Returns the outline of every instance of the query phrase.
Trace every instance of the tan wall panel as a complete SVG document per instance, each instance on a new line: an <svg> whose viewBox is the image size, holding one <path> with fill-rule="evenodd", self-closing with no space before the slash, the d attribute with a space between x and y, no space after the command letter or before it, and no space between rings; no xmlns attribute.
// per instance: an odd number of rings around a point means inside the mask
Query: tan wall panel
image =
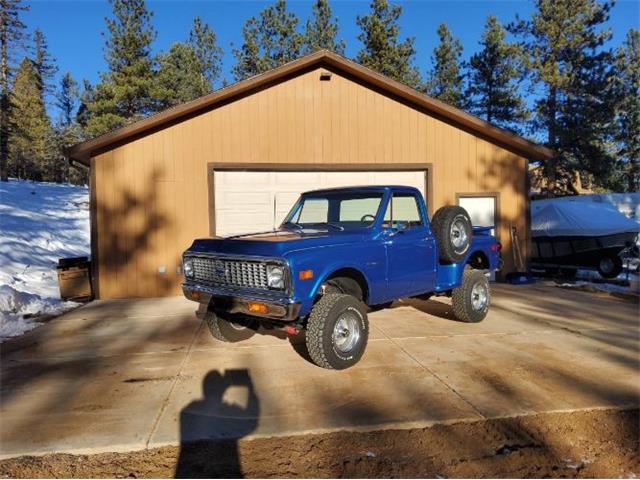
<svg viewBox="0 0 640 480"><path fill-rule="evenodd" d="M526 160L483 140L335 73L329 81L320 81L317 69L119 147L96 158L96 231L100 295L105 298L178 294L180 255L195 238L209 235L208 163L254 163L329 164L339 168L353 164L432 164L433 211L444 204L455 204L457 193L498 192L500 199L500 238L505 244L505 258L510 262L508 225L514 222L526 248Z"/></svg>

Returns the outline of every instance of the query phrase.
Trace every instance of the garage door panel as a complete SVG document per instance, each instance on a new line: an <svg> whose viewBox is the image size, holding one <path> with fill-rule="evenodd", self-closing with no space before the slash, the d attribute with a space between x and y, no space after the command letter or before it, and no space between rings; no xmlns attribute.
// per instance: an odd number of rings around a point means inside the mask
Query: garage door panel
<svg viewBox="0 0 640 480"><path fill-rule="evenodd" d="M272 172L243 171L215 171L215 184L225 184L225 191L233 190L240 191L246 190L247 185L251 185L252 189L257 189L269 191L272 180Z"/></svg>
<svg viewBox="0 0 640 480"><path fill-rule="evenodd" d="M214 176L215 202L215 227L217 235L226 236L255 231L269 230L278 227L301 193L310 190L336 187L390 184L412 186L418 189L424 196L426 172L422 170L415 171L336 171L313 172L294 171L280 172L224 171L216 172Z"/></svg>
<svg viewBox="0 0 640 480"><path fill-rule="evenodd" d="M228 192L221 192L218 197L219 201L221 205L235 205L239 204L257 207L269 207L271 200L271 192L257 192L247 191L247 187L245 185L244 191Z"/></svg>
<svg viewBox="0 0 640 480"><path fill-rule="evenodd" d="M301 187L306 190L315 188L315 186L320 184L322 176L320 172L272 172L272 175L275 180L275 182L279 189L290 187L296 188Z"/></svg>
<svg viewBox="0 0 640 480"><path fill-rule="evenodd" d="M260 211L216 210L216 221L222 228L217 230L217 234L225 236L229 235L233 235L255 231L264 231L272 229L273 225L273 214L269 211Z"/></svg>

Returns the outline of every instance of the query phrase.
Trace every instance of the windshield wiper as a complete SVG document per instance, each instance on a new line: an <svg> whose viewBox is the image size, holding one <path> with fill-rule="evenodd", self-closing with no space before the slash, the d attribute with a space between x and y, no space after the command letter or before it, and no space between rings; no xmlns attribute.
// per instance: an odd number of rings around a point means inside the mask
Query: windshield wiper
<svg viewBox="0 0 640 480"><path fill-rule="evenodd" d="M291 225L297 229L299 230L303 230L304 228L304 226L295 222L288 221L283 225Z"/></svg>

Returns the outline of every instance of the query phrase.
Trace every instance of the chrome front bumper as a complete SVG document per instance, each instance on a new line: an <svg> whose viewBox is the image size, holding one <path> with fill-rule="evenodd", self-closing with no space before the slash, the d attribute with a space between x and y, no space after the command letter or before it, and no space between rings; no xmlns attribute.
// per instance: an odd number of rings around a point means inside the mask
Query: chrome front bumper
<svg viewBox="0 0 640 480"><path fill-rule="evenodd" d="M185 297L190 300L198 302L210 308L220 309L232 313L239 313L282 321L292 321L298 318L300 303L295 301L284 292L259 290L240 290L236 288L212 286L195 283L183 283L182 287ZM249 303L257 303L264 304L268 310L267 314L249 310Z"/></svg>

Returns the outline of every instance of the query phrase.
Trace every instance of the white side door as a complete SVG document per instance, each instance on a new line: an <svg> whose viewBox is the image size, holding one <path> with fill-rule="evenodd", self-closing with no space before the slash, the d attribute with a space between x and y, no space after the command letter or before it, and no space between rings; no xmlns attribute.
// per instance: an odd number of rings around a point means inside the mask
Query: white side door
<svg viewBox="0 0 640 480"><path fill-rule="evenodd" d="M493 227L490 234L495 235L495 230L497 214L497 200L495 196L459 196L459 206L463 207L470 215L473 226L484 227ZM490 278L493 282L495 279L495 273L492 273Z"/></svg>

